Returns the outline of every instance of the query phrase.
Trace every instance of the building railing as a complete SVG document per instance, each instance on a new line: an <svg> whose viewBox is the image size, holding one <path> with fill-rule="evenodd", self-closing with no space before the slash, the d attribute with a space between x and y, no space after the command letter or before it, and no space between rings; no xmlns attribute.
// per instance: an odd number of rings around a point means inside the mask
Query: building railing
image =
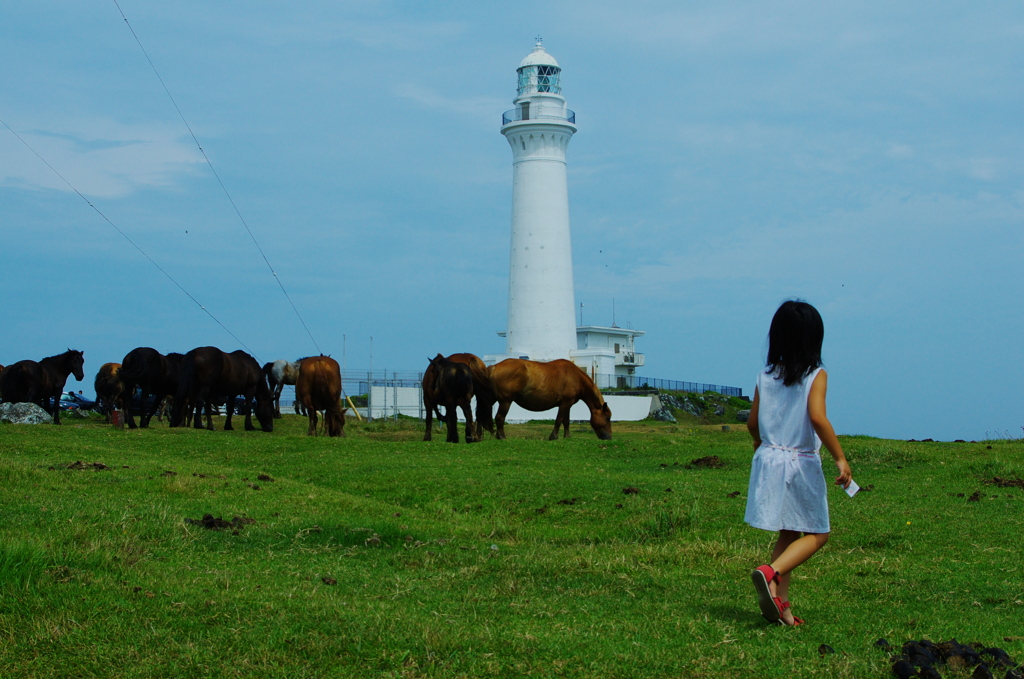
<svg viewBox="0 0 1024 679"><path fill-rule="evenodd" d="M538 120L542 121L547 120L555 120L567 122L571 124L575 124L575 112L565 108L564 112L553 113L536 113L532 111L527 114L529 116L524 120ZM522 108L519 107L505 112L502 117L502 126L514 122L524 121Z"/></svg>
<svg viewBox="0 0 1024 679"><path fill-rule="evenodd" d="M672 391L682 391L699 393L713 392L728 396L742 397L742 388L711 384L659 379L633 375L615 375L599 374L595 376L598 387L604 389L648 389Z"/></svg>

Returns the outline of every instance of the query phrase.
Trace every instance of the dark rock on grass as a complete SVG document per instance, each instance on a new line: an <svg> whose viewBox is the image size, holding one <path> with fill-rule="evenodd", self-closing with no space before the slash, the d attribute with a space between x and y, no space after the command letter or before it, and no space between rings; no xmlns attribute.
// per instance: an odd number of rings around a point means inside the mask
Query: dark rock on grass
<svg viewBox="0 0 1024 679"><path fill-rule="evenodd" d="M903 644L900 655L893 658L893 673L897 676L940 677L939 671L934 667L940 665L960 676L966 676L966 672L973 667L972 679L995 679L991 667L996 665L1000 673L1003 668L1009 668L1004 679L1017 679L1016 665L1007 653L1000 648L992 647L987 648L979 642L963 645L954 638L947 641L936 644L926 639L919 641L909 641ZM884 648L887 644L884 639L879 639L874 646Z"/></svg>
<svg viewBox="0 0 1024 679"><path fill-rule="evenodd" d="M185 518L185 523L192 525L197 525L209 530L215 530L230 529L237 530L247 524L255 523L254 519L236 516L229 521L219 517L215 517L211 514L206 514L200 519Z"/></svg>
<svg viewBox="0 0 1024 679"><path fill-rule="evenodd" d="M625 487L622 492L625 494L637 494L641 491L638 488L634 487Z"/></svg>
<svg viewBox="0 0 1024 679"><path fill-rule="evenodd" d="M256 478L260 481L267 482L272 482L276 480L270 476L266 474L261 474Z"/></svg>
<svg viewBox="0 0 1024 679"><path fill-rule="evenodd" d="M994 679L993 674L989 668L986 664L982 663L977 666L972 674L972 679Z"/></svg>
<svg viewBox="0 0 1024 679"><path fill-rule="evenodd" d="M892 670L893 674L900 679L909 679L917 675L917 669L915 667L905 660L899 660L893 665Z"/></svg>
<svg viewBox="0 0 1024 679"><path fill-rule="evenodd" d="M890 644L885 638L879 638L874 644L875 647L888 651L892 648Z"/></svg>
<svg viewBox="0 0 1024 679"><path fill-rule="evenodd" d="M836 652L834 648L826 644L821 644L818 648L819 655L824 656L830 654L835 654Z"/></svg>
<svg viewBox="0 0 1024 679"><path fill-rule="evenodd" d="M574 505L578 503L579 499L575 497L568 499L563 499L558 501L557 504L562 505Z"/></svg>
<svg viewBox="0 0 1024 679"><path fill-rule="evenodd" d="M332 586L337 584L337 580L335 578L327 576L322 577L322 582L327 585Z"/></svg>

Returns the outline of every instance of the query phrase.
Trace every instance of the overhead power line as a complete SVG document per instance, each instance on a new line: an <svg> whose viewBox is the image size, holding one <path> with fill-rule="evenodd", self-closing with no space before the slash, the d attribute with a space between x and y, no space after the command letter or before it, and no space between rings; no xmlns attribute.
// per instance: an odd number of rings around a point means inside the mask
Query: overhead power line
<svg viewBox="0 0 1024 679"><path fill-rule="evenodd" d="M323 353L304 320L302 316L253 233L224 183L220 177L174 98L128 19L116 0L112 0L114 3L153 71L207 164L242 224L292 308L299 321L319 353Z"/></svg>
<svg viewBox="0 0 1024 679"><path fill-rule="evenodd" d="M72 184L44 158L23 138L4 121L0 118L0 123L6 128L29 150L105 221L112 227L133 247L217 324L251 354L256 355L243 342L158 263L113 222L94 204Z"/></svg>

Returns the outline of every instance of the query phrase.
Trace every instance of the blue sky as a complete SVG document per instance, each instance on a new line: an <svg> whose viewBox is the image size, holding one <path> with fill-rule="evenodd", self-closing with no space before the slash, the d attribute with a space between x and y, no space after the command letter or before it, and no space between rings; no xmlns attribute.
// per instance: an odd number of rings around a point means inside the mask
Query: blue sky
<svg viewBox="0 0 1024 679"><path fill-rule="evenodd" d="M781 301L798 295L816 305L825 319L830 417L840 433L902 438L968 439L1023 434L1024 142L1021 72L1024 68L1024 6L1015 2L879 3L475 2L118 2L316 339L306 334L112 2L4 2L0 38L0 117L263 361L343 351L348 369L366 369L373 369L420 370L435 352L503 352L511 194L511 153L498 128L516 90L516 68L539 34L563 68L563 92L580 128L567 153L576 291L587 324L618 322L648 332L638 343L647 376L739 386L750 394L772 314ZM202 345L242 348L4 128L0 125L0 251L5 297L0 363L84 349L89 392L96 369L139 345L180 352Z"/></svg>

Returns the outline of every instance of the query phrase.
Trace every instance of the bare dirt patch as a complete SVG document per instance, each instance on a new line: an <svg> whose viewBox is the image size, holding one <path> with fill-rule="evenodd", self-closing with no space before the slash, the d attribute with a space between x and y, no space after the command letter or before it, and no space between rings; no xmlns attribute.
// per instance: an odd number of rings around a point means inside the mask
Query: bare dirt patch
<svg viewBox="0 0 1024 679"><path fill-rule="evenodd" d="M88 463L81 461L77 461L67 464L65 469L84 470L93 470L98 471L111 469L111 467L99 462ZM57 467L50 467L51 471Z"/></svg>
<svg viewBox="0 0 1024 679"><path fill-rule="evenodd" d="M716 455L712 455L692 460L689 464L685 465L685 469L692 469L707 468L716 469L725 467L728 465Z"/></svg>
<svg viewBox="0 0 1024 679"><path fill-rule="evenodd" d="M220 517L215 517L211 514L206 514L200 519L185 518L185 523L192 525L197 525L209 530L220 530L229 529L237 531L245 525L255 523L253 518L235 516L230 520L226 520Z"/></svg>
<svg viewBox="0 0 1024 679"><path fill-rule="evenodd" d="M1016 487L1017 488L1024 489L1024 479L1006 479L996 476L989 480L985 480L984 483L1002 488Z"/></svg>

